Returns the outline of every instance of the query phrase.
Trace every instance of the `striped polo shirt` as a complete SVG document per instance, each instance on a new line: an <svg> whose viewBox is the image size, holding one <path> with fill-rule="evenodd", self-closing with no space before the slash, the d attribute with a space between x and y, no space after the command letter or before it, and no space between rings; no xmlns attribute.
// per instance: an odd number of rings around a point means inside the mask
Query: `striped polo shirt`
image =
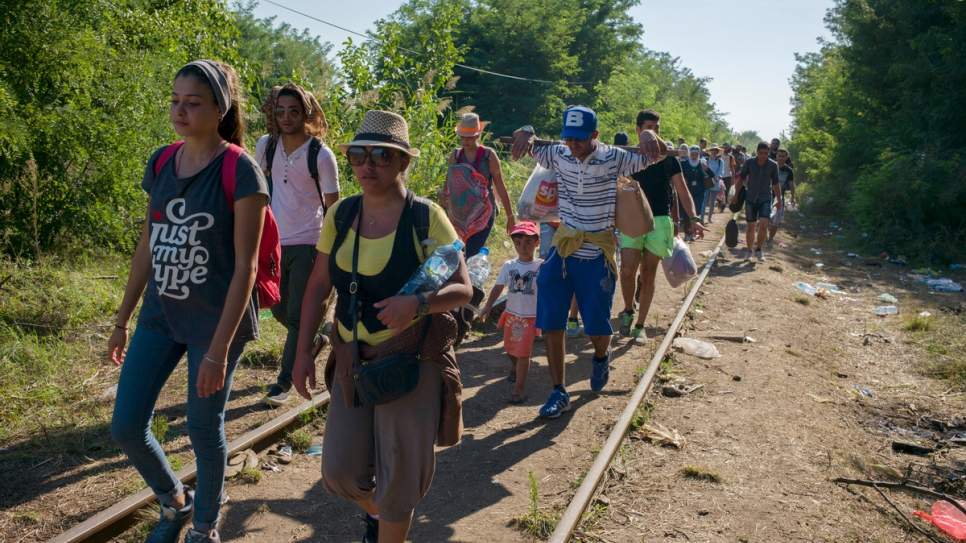
<svg viewBox="0 0 966 543"><path fill-rule="evenodd" d="M534 147L534 157L542 166L553 170L558 184L558 208L561 222L568 227L592 233L597 233L614 227L617 181L621 177L626 177L649 166L651 162L647 155L639 155L597 142L597 150L583 162L572 156L568 147L564 145ZM572 255L582 259L593 259L601 254L602 250L588 241Z"/></svg>

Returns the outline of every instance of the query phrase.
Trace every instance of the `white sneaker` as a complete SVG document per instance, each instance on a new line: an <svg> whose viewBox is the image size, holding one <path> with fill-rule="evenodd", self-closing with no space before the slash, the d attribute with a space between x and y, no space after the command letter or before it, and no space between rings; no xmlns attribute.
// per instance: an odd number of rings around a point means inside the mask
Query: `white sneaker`
<svg viewBox="0 0 966 543"><path fill-rule="evenodd" d="M746 253L743 260L744 262L748 262L752 261L753 253L751 250L746 249Z"/></svg>
<svg viewBox="0 0 966 543"><path fill-rule="evenodd" d="M755 251L755 257L757 258L758 262L765 262L765 259L766 260L764 256L761 248L757 248Z"/></svg>

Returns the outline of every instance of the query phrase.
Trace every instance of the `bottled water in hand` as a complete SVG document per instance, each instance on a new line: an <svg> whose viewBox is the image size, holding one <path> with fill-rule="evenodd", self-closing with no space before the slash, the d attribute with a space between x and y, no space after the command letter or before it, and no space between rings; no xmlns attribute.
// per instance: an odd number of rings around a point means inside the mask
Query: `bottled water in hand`
<svg viewBox="0 0 966 543"><path fill-rule="evenodd" d="M489 275L491 270L491 266L487 258L489 251L485 246L478 254L467 260L467 266L469 275L473 286L482 290L485 282Z"/></svg>
<svg viewBox="0 0 966 543"><path fill-rule="evenodd" d="M463 242L457 239L453 244L438 246L421 265L406 284L398 291L397 296L410 295L417 293L435 291L441 287L458 268Z"/></svg>

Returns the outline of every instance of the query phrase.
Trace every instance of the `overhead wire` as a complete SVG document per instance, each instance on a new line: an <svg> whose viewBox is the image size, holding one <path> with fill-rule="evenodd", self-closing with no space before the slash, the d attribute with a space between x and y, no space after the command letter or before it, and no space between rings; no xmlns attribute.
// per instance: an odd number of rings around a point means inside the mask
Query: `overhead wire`
<svg viewBox="0 0 966 543"><path fill-rule="evenodd" d="M580 85L585 85L594 84L591 82L554 81L521 77L491 71L459 63L454 63L454 66L465 69L488 75L526 82L549 84ZM294 9L272 0L262 0L266 3L271 4L296 14L354 35L356 35L372 41L379 41L378 38L349 29ZM399 49L413 54L419 55L421 52L400 46Z"/></svg>

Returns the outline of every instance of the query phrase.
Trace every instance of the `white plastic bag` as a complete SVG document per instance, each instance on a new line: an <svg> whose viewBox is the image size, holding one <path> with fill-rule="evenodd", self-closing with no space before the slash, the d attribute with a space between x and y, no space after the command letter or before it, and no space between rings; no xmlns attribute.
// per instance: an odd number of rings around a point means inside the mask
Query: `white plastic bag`
<svg viewBox="0 0 966 543"><path fill-rule="evenodd" d="M538 222L560 221L557 202L557 183L554 171L545 168L538 164L530 176L523 190L517 205L516 211L518 220Z"/></svg>
<svg viewBox="0 0 966 543"><path fill-rule="evenodd" d="M688 247L680 238L675 237L674 242L674 248L671 256L662 260L662 265L667 279L671 287L675 289L684 284L697 274L697 267Z"/></svg>
<svg viewBox="0 0 966 543"><path fill-rule="evenodd" d="M720 354L717 349L713 344L690 338L677 337L673 340L672 347L687 354L705 359L710 359L720 357Z"/></svg>

